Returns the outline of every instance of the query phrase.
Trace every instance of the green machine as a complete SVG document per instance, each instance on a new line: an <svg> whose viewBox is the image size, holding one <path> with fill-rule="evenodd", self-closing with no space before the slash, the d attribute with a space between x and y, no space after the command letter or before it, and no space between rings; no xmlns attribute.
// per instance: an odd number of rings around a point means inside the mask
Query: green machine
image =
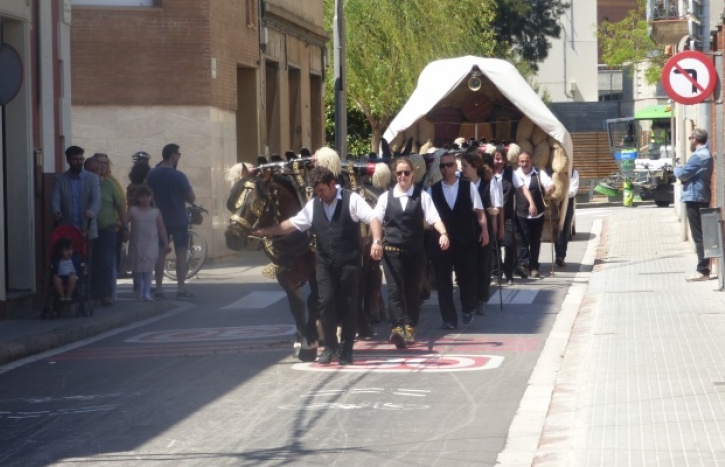
<svg viewBox="0 0 725 467"><path fill-rule="evenodd" d="M610 150L620 170L619 174L612 174L607 180L600 182L595 191L610 196L616 196L623 192L625 205L630 205L636 191L643 201L653 200L658 207L668 207L674 200L674 186L675 178L673 173L675 156L672 140L671 109L669 105L654 105L640 110L632 117L605 120Z"/></svg>

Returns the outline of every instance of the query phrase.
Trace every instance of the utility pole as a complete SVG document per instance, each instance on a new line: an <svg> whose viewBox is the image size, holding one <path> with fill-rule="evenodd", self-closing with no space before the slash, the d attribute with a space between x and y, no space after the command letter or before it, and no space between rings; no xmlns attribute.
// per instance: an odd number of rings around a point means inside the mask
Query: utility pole
<svg viewBox="0 0 725 467"><path fill-rule="evenodd" d="M347 131L346 84L345 61L345 23L343 9L343 0L335 0L334 31L334 89L335 111L335 149L343 160L347 157Z"/></svg>

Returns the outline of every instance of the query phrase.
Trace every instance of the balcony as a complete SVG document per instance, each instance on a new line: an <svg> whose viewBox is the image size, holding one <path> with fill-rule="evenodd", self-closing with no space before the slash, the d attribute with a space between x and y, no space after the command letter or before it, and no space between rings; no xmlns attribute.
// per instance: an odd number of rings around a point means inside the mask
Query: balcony
<svg viewBox="0 0 725 467"><path fill-rule="evenodd" d="M690 17L689 12L692 4L698 0L647 0L647 20L650 27L650 35L655 42L660 45L674 45L678 43L682 37L689 34L689 21Z"/></svg>

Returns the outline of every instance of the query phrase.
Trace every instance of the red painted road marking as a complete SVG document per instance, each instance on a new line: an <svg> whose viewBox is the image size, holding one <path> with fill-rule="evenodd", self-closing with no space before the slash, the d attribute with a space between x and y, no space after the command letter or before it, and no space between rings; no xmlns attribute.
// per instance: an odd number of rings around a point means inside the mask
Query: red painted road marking
<svg viewBox="0 0 725 467"><path fill-rule="evenodd" d="M292 325L266 325L264 326L226 327L216 328L182 329L164 331L150 332L131 337L125 340L125 342L132 343L164 343L239 340L265 338L294 335L296 328Z"/></svg>
<svg viewBox="0 0 725 467"><path fill-rule="evenodd" d="M328 372L332 371L349 372L392 372L431 373L474 371L486 370L499 368L505 357L486 355L464 355L430 354L414 356L398 355L379 355L371 359L365 359L363 355L356 354L354 364L341 366L336 364L322 365L315 363L299 363L292 366L293 370Z"/></svg>

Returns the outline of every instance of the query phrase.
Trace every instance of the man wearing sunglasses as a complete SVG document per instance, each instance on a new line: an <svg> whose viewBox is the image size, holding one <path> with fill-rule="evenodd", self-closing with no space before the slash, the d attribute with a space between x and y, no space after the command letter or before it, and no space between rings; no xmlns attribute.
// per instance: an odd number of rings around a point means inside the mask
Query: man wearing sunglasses
<svg viewBox="0 0 725 467"><path fill-rule="evenodd" d="M461 180L457 175L457 163L454 154L446 153L440 159L440 168L443 179L430 187L430 194L450 237L450 248L444 251L436 248L430 249L434 266L440 313L443 321L442 329L447 330L456 329L458 322L457 313L453 298L453 288L452 273L455 272L460 291L463 325L472 323L477 306L476 301L476 242L485 247L489 242L489 234L481 198L475 185L467 180Z"/></svg>

